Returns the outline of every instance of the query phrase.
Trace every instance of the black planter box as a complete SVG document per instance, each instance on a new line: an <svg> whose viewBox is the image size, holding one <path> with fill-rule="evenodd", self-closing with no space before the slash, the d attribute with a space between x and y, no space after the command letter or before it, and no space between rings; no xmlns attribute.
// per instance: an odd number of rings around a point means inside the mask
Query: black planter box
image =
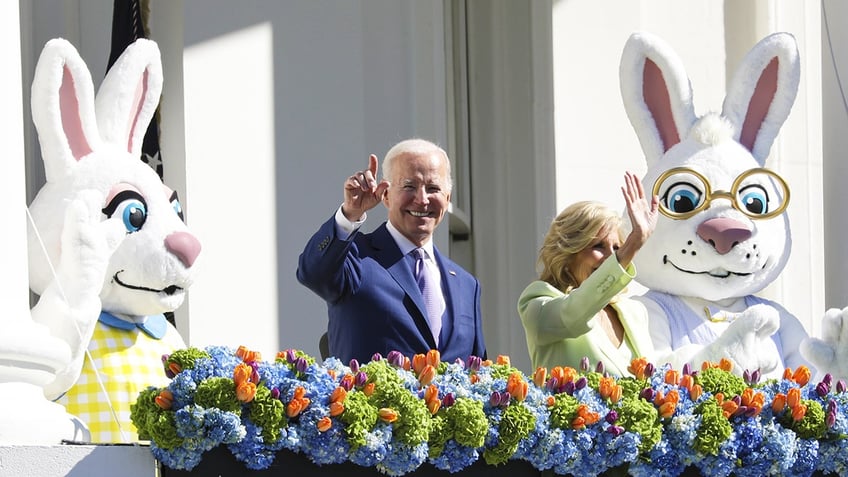
<svg viewBox="0 0 848 477"><path fill-rule="evenodd" d="M229 477L277 477L284 475L303 477L315 475L334 477L386 476L373 467L362 467L352 463L334 464L319 466L313 463L304 455L285 450L280 451L269 468L262 470L249 470L224 447L218 447L204 454L201 463L190 471L184 470L176 470L161 466L161 477L198 477L202 476ZM488 465L481 459L460 472L452 473L440 470L427 463L423 464L413 472L403 475L415 477L443 476L466 477L540 477L542 473L526 461L509 461L505 464L496 466Z"/></svg>

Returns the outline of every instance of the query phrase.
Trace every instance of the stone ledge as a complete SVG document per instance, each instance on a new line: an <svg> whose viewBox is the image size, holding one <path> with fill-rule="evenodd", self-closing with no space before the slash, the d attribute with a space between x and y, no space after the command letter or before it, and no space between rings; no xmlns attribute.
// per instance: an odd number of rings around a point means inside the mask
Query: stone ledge
<svg viewBox="0 0 848 477"><path fill-rule="evenodd" d="M43 477L113 477L118 474L124 477L153 477L157 475L157 464L151 453L148 445L133 444L121 445L84 445L64 444L51 446L27 445L0 445L0 477L38 476Z"/></svg>

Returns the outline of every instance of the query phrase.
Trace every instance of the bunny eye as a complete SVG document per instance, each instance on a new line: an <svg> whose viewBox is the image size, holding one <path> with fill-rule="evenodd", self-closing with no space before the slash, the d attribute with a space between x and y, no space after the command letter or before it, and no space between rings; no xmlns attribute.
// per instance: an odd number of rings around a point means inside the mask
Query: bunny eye
<svg viewBox="0 0 848 477"><path fill-rule="evenodd" d="M103 209L103 213L108 217L119 217L122 221L128 233L132 233L141 229L145 222L148 214L146 203L141 195L134 191L128 190L124 190L114 196L107 206Z"/></svg>
<svg viewBox="0 0 848 477"><path fill-rule="evenodd" d="M662 199L663 204L671 213L681 214L693 211L701 205L703 201L703 195L702 191L692 184L684 182L680 182L672 185L666 192Z"/></svg>
<svg viewBox="0 0 848 477"><path fill-rule="evenodd" d="M184 222L184 215L182 206L179 200L178 195L175 190L170 197L170 203L173 209L180 219L180 220Z"/></svg>
<svg viewBox="0 0 848 477"><path fill-rule="evenodd" d="M759 186L750 186L739 191L738 198L738 203L749 213L753 215L765 215L768 211L768 194L766 190Z"/></svg>

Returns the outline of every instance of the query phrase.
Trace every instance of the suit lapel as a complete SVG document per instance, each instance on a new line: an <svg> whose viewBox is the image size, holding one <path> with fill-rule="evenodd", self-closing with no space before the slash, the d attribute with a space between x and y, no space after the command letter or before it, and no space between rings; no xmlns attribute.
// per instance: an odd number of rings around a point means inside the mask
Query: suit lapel
<svg viewBox="0 0 848 477"><path fill-rule="evenodd" d="M453 262L442 256L434 245L434 255L440 271L446 306L446 312L443 318L441 332L442 344L441 349L448 349L454 330L454 318L458 316L458 305L459 299L454 299L454 297L458 297L460 292L460 281L455 269Z"/></svg>

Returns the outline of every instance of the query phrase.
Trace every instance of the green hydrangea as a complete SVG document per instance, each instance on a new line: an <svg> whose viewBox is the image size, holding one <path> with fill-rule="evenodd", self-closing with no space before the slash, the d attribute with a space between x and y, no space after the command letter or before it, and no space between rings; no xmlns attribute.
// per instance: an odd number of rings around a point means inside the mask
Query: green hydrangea
<svg viewBox="0 0 848 477"><path fill-rule="evenodd" d="M172 363L175 363L183 370L193 369L197 360L211 358L208 352L195 348L191 347L189 348L177 350L170 354L166 362L166 366Z"/></svg>
<svg viewBox="0 0 848 477"><path fill-rule="evenodd" d="M280 437L281 429L286 426L288 421L285 414L285 408L282 402L278 399L273 398L269 389L263 386L259 386L256 391L256 395L250 405L250 410L249 417L254 423L262 428L262 437L265 442L276 442Z"/></svg>
<svg viewBox="0 0 848 477"><path fill-rule="evenodd" d="M576 398L566 393L560 393L555 395L554 400L554 404L550 409L550 423L551 427L562 429L571 429L571 423L577 415L577 410L580 403Z"/></svg>
<svg viewBox="0 0 848 477"><path fill-rule="evenodd" d="M499 439L498 443L495 447L486 449L483 454L486 463L490 465L497 465L505 463L516 451L521 440L527 437L532 429L535 427L536 419L532 412L519 402L513 401L503 412L498 428Z"/></svg>
<svg viewBox="0 0 848 477"><path fill-rule="evenodd" d="M642 453L647 453L660 441L662 432L662 426L657 409L653 404L635 396L627 396L621 400L618 408L619 418L616 424L629 431L637 433L641 436L641 442L639 448Z"/></svg>
<svg viewBox="0 0 848 477"><path fill-rule="evenodd" d="M215 407L225 411L236 413L240 413L241 405L237 398L234 381L232 379L223 377L211 377L198 384L195 394L195 403L200 406L207 408L211 408Z"/></svg>
<svg viewBox="0 0 848 477"><path fill-rule="evenodd" d="M375 427L378 417L378 409L370 403L367 396L362 392L354 391L348 393L344 403L344 410L338 418L346 424L345 429L348 441L353 451L366 443L366 433L370 431Z"/></svg>
<svg viewBox="0 0 848 477"><path fill-rule="evenodd" d="M163 409L155 403L155 399L159 394L161 390L154 387L149 387L141 392L135 403L131 404L131 420L138 430L139 440L153 440L157 446L165 450L170 450L182 445L185 440L177 435L173 411Z"/></svg>
<svg viewBox="0 0 848 477"><path fill-rule="evenodd" d="M700 372L696 375L696 382L702 386L704 391L714 394L721 392L727 398L742 394L748 386L742 378L719 368L710 367Z"/></svg>
<svg viewBox="0 0 848 477"><path fill-rule="evenodd" d="M825 412L820 403L812 400L801 400L801 404L806 405L807 409L805 416L799 421L795 422L791 415L791 411L787 410L780 418L780 422L786 427L792 429L801 439L821 439L827 433L827 427L825 421Z"/></svg>
<svg viewBox="0 0 848 477"><path fill-rule="evenodd" d="M446 414L454 430L454 439L461 445L478 448L483 446L488 430L488 421L483 409L483 403L469 398L458 398L453 405L446 409Z"/></svg>
<svg viewBox="0 0 848 477"><path fill-rule="evenodd" d="M719 404L715 399L707 399L698 405L695 410L695 414L701 415L701 423L696 433L696 437L693 445L696 450L704 454L711 455L717 455L719 448L724 441L728 439L732 432L732 427L728 419L724 417L723 410Z"/></svg>

